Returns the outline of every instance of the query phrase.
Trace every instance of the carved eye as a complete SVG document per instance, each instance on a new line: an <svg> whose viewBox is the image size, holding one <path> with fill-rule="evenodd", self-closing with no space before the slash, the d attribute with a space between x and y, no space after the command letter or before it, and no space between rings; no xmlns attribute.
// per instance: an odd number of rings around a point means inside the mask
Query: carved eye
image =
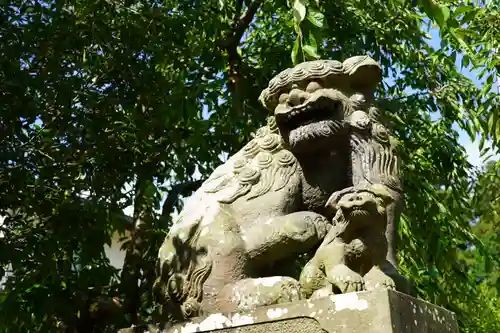
<svg viewBox="0 0 500 333"><path fill-rule="evenodd" d="M287 102L289 95L285 93L284 93L280 95L279 100L279 104L282 104Z"/></svg>
<svg viewBox="0 0 500 333"><path fill-rule="evenodd" d="M315 91L323 88L323 87L319 82L315 81L310 81L312 82L309 82L306 88L306 92L311 93Z"/></svg>

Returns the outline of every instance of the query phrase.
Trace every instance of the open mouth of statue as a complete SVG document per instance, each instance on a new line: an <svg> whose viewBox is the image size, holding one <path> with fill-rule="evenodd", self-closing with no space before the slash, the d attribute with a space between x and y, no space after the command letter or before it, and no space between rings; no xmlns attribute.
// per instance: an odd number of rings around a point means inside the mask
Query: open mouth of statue
<svg viewBox="0 0 500 333"><path fill-rule="evenodd" d="M319 106L315 103L313 104L308 104L299 108L293 108L285 113L281 113L276 115L276 120L280 125L286 127L289 131L305 125L318 122L325 120L337 120L334 118L338 118L338 113L339 106L335 104L327 107L323 106Z"/></svg>
<svg viewBox="0 0 500 333"><path fill-rule="evenodd" d="M358 207L355 207L351 209L350 214L352 216L364 216L369 215L368 211L366 209Z"/></svg>

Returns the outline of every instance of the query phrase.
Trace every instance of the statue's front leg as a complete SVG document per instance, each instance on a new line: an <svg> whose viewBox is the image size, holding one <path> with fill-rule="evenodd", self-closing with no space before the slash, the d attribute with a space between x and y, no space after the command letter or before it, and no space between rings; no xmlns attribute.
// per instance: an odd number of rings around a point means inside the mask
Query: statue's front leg
<svg viewBox="0 0 500 333"><path fill-rule="evenodd" d="M331 226L328 220L321 215L313 212L303 211L273 218L242 231L242 237L245 241L247 253L253 262L263 264L290 257L292 255L298 253L304 253L310 250L321 242L328 232Z"/></svg>
<svg viewBox="0 0 500 333"><path fill-rule="evenodd" d="M324 253L329 255L324 259L325 271L327 280L342 293L355 292L364 290L364 279L360 274L354 271L346 265L346 244L341 239L337 238L331 243L323 249Z"/></svg>
<svg viewBox="0 0 500 333"><path fill-rule="evenodd" d="M304 267L301 273L299 280L301 286L304 294L307 298L311 297L315 292L326 287L331 289L331 284L328 283L324 270L324 266L322 261L320 257L314 256Z"/></svg>

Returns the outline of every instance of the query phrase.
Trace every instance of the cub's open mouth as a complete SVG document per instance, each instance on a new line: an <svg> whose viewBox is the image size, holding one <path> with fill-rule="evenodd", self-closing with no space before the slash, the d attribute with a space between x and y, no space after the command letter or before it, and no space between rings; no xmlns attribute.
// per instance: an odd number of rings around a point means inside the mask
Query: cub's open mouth
<svg viewBox="0 0 500 333"><path fill-rule="evenodd" d="M349 213L352 216L365 216L369 215L369 211L365 208L359 207L352 207Z"/></svg>
<svg viewBox="0 0 500 333"><path fill-rule="evenodd" d="M285 127L290 130L312 123L318 122L324 120L340 120L340 114L341 102L332 102L331 100L328 104L315 102L307 104L298 108L293 108L285 113L276 114L276 120L278 124Z"/></svg>

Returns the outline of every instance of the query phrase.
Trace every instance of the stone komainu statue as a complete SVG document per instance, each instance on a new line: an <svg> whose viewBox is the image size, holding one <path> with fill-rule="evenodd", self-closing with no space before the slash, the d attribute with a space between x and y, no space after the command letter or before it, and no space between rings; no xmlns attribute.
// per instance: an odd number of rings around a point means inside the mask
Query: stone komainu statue
<svg viewBox="0 0 500 333"><path fill-rule="evenodd" d="M159 252L158 273L155 290L165 316L171 316L170 320L181 320L206 313L249 309L253 307L297 300L308 296L297 280L291 278L286 270L299 255L317 248L331 229L335 211L330 205L332 196L337 198L374 185L384 188L391 200L384 209L385 257L380 264L380 269L398 285L403 279L396 270L394 240L402 195L399 177L399 162L396 152L396 143L379 119L379 111L372 105L373 91L381 79L381 70L378 64L368 56L351 57L343 62L324 60L306 62L285 70L272 79L260 97L261 104L273 112L266 126L259 129L251 141L225 163L217 168L189 200L168 234ZM363 289L363 284L358 284L355 290Z"/></svg>

